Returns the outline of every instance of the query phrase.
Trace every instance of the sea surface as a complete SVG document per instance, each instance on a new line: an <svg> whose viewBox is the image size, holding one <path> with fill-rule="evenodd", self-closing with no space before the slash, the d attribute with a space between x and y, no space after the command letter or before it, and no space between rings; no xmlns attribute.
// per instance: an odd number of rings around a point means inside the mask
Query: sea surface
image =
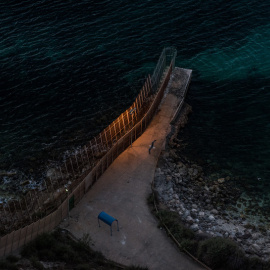
<svg viewBox="0 0 270 270"><path fill-rule="evenodd" d="M57 162L63 153L87 142L105 127L130 105L138 93L146 76L152 73L162 49L166 46L175 46L178 51L176 66L193 69L193 76L187 100L194 109L187 127L178 137L186 143L185 152L194 158L200 160L212 168L210 173L217 173L219 177L228 174L240 175L239 181L246 179L254 186L261 186L257 193L269 194L270 190L270 77L270 4L268 0L232 1L219 0L215 1L181 0L158 1L146 0L92 1L88 0L74 1L43 0L33 1L28 0L20 1L0 1L0 171L22 170L26 176L50 162Z"/></svg>

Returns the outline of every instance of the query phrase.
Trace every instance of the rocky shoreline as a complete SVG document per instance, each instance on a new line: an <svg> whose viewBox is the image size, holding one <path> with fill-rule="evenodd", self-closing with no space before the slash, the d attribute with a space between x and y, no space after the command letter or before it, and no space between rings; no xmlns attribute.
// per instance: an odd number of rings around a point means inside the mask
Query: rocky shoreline
<svg viewBox="0 0 270 270"><path fill-rule="evenodd" d="M248 257L258 257L264 261L270 260L270 235L269 218L263 216L254 223L252 219L252 208L243 213L238 202L242 202L241 207L246 204L241 190L236 186L234 178L228 175L214 180L206 175L203 168L177 153L177 148L181 148L181 143L177 140L175 134L179 131L173 129L173 133L169 135L166 149L161 155L159 159L155 174L154 186L160 202L171 211L177 212L181 218L184 224L198 234L205 234L211 237L215 236L219 237L230 238L237 242L244 251ZM176 126L183 127L187 121L187 115L190 111L190 106L186 104L181 113L180 118ZM255 211L260 205L255 205Z"/></svg>
<svg viewBox="0 0 270 270"><path fill-rule="evenodd" d="M0 204L5 203L12 199L16 199L22 195L24 195L29 191L34 190L38 192L45 190L47 188L44 180L51 181L61 180L61 176L59 170L60 167L63 166L64 161L75 155L82 148L78 147L77 148L73 147L74 148L64 151L59 151L58 155L56 160L46 159L47 156L41 157L39 159L35 157L27 157L19 167L6 170L0 169Z"/></svg>

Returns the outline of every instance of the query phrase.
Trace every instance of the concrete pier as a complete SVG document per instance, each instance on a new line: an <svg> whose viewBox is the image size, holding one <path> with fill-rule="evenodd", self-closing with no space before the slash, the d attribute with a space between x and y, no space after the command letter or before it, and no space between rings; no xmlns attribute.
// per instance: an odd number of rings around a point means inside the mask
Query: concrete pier
<svg viewBox="0 0 270 270"><path fill-rule="evenodd" d="M70 219L62 222L60 226L68 230L79 239L85 234L89 234L92 240L92 248L103 253L107 258L125 265L135 265L146 266L150 269L163 270L167 270L181 269L185 270L192 269L203 269L199 265L184 254L180 252L172 241L165 233L157 227L158 221L152 214L149 209L147 203L147 198L151 192L151 183L153 180L157 161L161 151L164 147L167 134L169 134L171 126L170 123L176 119L184 100L191 76L191 70L175 68L159 110L146 130L131 146L119 156L105 172L74 209L70 213ZM102 210L116 218L119 222L120 231L118 232L116 226L112 228L113 233L112 237L106 225L99 227L97 219L98 215ZM149 147L154 140L156 140L154 147L149 155Z"/></svg>

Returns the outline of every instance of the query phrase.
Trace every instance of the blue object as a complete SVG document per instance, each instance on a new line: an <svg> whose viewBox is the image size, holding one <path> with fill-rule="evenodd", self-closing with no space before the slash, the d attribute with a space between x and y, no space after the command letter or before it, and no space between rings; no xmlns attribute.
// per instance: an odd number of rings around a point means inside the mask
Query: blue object
<svg viewBox="0 0 270 270"><path fill-rule="evenodd" d="M113 222L116 221L117 223L117 228L118 232L119 230L118 220L113 217L102 211L98 216L98 221L99 227L101 227L100 224L99 220L103 221L105 223L110 226L111 234L112 237L112 227L111 227Z"/></svg>

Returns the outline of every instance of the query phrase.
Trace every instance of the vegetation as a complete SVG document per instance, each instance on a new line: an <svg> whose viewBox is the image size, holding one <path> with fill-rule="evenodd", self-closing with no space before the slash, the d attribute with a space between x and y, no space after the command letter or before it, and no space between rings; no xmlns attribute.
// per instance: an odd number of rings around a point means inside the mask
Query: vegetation
<svg viewBox="0 0 270 270"><path fill-rule="evenodd" d="M185 227L181 220L180 216L176 212L172 212L165 209L160 204L158 208L163 208L162 210L158 209L158 213L156 210L157 208L154 194L151 194L148 199L148 203L153 213L160 221L158 226L163 228L171 233L173 237L178 243L181 251L188 252L212 269L229 270L237 269L238 270L270 270L270 262L262 262L258 257L247 258L244 253L234 241L227 238L215 237L210 237L206 235L195 234L191 229Z"/></svg>
<svg viewBox="0 0 270 270"><path fill-rule="evenodd" d="M94 251L88 246L91 241L91 237L87 234L79 241L74 241L65 231L57 230L52 233L45 233L39 236L33 241L23 247L21 254L22 258L20 259L14 256L10 256L0 262L0 269L16 270L21 269L36 269L41 270L45 269L43 262L48 262L52 263L55 262L57 266L54 266L53 269L63 270L67 269L86 270L90 269L103 270L109 269L144 270L148 269L137 266L133 266L127 267L106 259L100 252Z"/></svg>
<svg viewBox="0 0 270 270"><path fill-rule="evenodd" d="M239 248L236 243L229 239L218 237L213 237L215 238L210 238L206 240L199 242L197 253L198 257L213 269L218 269L227 266L228 269L240 269L245 263L245 256L243 252Z"/></svg>

